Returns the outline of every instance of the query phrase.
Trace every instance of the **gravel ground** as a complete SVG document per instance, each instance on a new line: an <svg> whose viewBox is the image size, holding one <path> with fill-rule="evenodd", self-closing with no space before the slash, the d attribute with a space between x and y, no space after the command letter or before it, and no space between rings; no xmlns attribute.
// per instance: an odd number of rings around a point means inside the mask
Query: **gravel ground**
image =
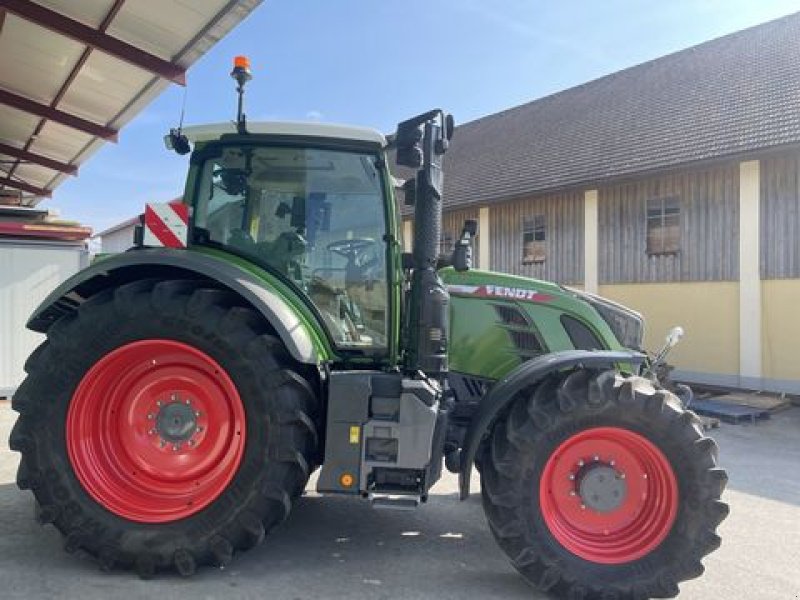
<svg viewBox="0 0 800 600"><path fill-rule="evenodd" d="M7 440L15 415L6 401L0 404L0 599L79 598L87 600L112 598L157 599L268 598L272 600L317 598L466 600L492 598L525 599L540 598L511 568L489 534L477 494L462 503L456 499L457 478L447 473L434 489L430 501L415 512L378 511L357 499L318 496L311 492L298 503L289 520L274 532L262 546L241 556L226 570L206 568L189 580L164 575L146 582L127 572L102 573L88 557L63 553L61 537L52 527L40 528L33 520L33 496L18 490L14 482L18 456L8 450ZM798 600L800 592L800 408L792 408L756 425L723 425L713 434L721 446L723 465L729 470L730 482L725 498L731 505L731 515L721 527L723 547L706 560L706 575L683 585L681 599L725 599L734 598Z"/></svg>

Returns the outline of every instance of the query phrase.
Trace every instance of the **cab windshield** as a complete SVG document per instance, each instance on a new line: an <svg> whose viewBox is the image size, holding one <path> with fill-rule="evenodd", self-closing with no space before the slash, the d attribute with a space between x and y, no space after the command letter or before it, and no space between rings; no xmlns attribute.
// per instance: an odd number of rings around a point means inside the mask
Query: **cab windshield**
<svg viewBox="0 0 800 600"><path fill-rule="evenodd" d="M353 347L387 347L388 292L385 242L386 220L381 172L376 165L379 156L373 154L309 148L230 145L222 147L219 156L207 159L203 166L194 212L195 239L200 235L209 241L231 248L291 280L316 306L337 345Z"/></svg>

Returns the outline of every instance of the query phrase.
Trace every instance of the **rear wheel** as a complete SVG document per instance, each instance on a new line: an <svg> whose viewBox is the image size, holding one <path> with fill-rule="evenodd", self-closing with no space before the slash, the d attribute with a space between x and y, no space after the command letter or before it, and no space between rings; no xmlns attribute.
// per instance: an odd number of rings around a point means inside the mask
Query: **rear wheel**
<svg viewBox="0 0 800 600"><path fill-rule="evenodd" d="M235 295L191 281L140 281L98 294L50 327L47 340L31 357L25 367L29 374L14 397L13 406L20 414L11 436L11 446L22 453L17 485L34 490L39 521L54 524L66 537L66 550L83 549L98 557L104 567L134 567L145 578L170 567L187 576L200 564L226 564L235 552L259 543L267 531L287 517L293 499L303 492L316 452L316 396L301 370L255 312L241 304Z"/></svg>
<svg viewBox="0 0 800 600"><path fill-rule="evenodd" d="M717 465L717 450L713 440L704 436L696 415L683 410L677 397L638 377L625 378L613 372L598 373L580 369L562 377L554 377L517 398L506 415L497 422L481 454L482 499L487 518L496 540L525 578L540 589L574 599L632 599L676 596L679 582L699 576L703 571L701 559L720 545L715 527L728 515L728 506L719 500L728 477Z"/></svg>

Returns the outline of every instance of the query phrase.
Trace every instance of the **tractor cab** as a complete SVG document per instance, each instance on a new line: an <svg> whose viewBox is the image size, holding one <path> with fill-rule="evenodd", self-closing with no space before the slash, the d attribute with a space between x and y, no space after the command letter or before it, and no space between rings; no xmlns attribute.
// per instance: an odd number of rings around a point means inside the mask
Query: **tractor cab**
<svg viewBox="0 0 800 600"><path fill-rule="evenodd" d="M215 247L236 255L280 277L318 313L334 345L340 349L367 349L377 351L388 348L389 316L393 308L389 293L391 238L388 234L393 223L391 194L382 153L385 142L381 134L365 129L303 123L250 123L247 134L237 134L232 123L185 129L185 136L195 143L186 194L191 206L190 245Z"/></svg>

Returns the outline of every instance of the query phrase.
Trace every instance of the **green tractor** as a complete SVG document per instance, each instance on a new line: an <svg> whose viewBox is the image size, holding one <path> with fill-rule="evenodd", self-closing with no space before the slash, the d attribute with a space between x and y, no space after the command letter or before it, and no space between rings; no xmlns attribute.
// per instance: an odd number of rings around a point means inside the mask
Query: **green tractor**
<svg viewBox="0 0 800 600"><path fill-rule="evenodd" d="M240 60L232 73L239 83L238 121L171 131L168 145L191 156L183 204L147 205L133 250L98 261L57 288L31 316L28 327L47 336L26 363L27 377L12 400L20 415L11 434L10 447L21 453L17 484L35 494L37 519L63 532L67 551L85 550L105 568L134 568L144 579L171 568L187 576L203 565L225 565L286 519L316 468L319 493L359 496L379 507L417 508L440 477L443 464L459 477L461 499L468 497L473 466L480 472L482 501L490 530L514 566L532 585L567 599L674 597L679 582L702 574L701 559L720 545L715 530L729 510L720 499L728 477L717 465L717 449L694 414L656 381L652 361L641 351L643 324L639 314L598 297L546 282L471 269L471 247L477 224L468 221L451 257L439 257L443 190L442 159L454 129L452 118L437 109L403 122L389 139L369 129L310 123L247 123L240 105L248 65ZM389 159L417 173L404 187L415 206L414 252L405 254Z"/></svg>

